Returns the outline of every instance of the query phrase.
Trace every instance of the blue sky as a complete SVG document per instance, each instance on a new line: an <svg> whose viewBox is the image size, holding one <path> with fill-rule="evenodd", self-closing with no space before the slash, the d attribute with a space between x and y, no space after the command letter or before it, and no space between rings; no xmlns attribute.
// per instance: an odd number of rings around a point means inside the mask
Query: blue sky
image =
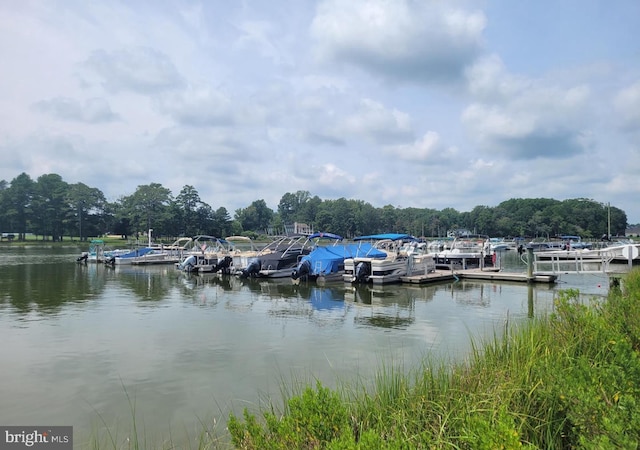
<svg viewBox="0 0 640 450"><path fill-rule="evenodd" d="M0 152L0 178L9 181L24 171L33 178L55 172L71 183L80 182L101 189L110 201L133 193L138 185L160 183L177 196L184 185L193 185L207 204L234 212L261 198L274 210L284 193L304 190L323 199L351 198L382 206L469 210L478 205L495 206L509 198L587 198L625 209L630 223L640 223L640 2L635 0L601 1L433 1L427 0L219 1L127 1L93 2L70 0L62 2L29 1L0 3Z"/></svg>

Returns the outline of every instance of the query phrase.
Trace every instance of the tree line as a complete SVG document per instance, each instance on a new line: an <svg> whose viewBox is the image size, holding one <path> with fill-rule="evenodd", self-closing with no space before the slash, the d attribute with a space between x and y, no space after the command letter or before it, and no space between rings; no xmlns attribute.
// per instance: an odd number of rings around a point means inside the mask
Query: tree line
<svg viewBox="0 0 640 450"><path fill-rule="evenodd" d="M296 222L308 224L317 231L326 231L349 237L386 232L398 232L428 237L444 236L452 230L465 229L476 233L505 237L510 236L545 237L564 234L579 235L586 239L595 239L607 234L623 235L628 225L626 213L621 209L589 199L580 198L560 201L544 198L506 200L496 206L477 206L467 213L451 208L439 210L428 208L398 208L391 205L376 207L362 200L346 199L324 200L305 191L284 194L274 212L263 199L256 200L246 207L237 209L233 216L222 206L215 209L202 200L194 186L185 185L175 198L170 190L157 183L138 186L133 194L122 196L114 202L107 201L101 190L81 183L66 183L59 174L44 174L34 180L24 172L10 181L0 180L0 231L15 233L18 240L24 240L27 233L35 234L44 240L61 241L64 236L77 237L81 240L110 233L128 237L153 229L154 236L167 238L205 234L223 237L242 234L254 237L266 234L284 234L288 225Z"/></svg>

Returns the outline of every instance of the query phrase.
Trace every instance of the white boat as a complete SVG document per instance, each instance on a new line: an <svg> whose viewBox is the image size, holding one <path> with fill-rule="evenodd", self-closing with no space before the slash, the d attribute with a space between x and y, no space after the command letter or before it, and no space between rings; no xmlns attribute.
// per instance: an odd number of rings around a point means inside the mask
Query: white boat
<svg viewBox="0 0 640 450"><path fill-rule="evenodd" d="M441 238L429 241L427 244L427 252L431 254L435 254L442 251L450 249L454 239L449 237L444 237L446 238Z"/></svg>
<svg viewBox="0 0 640 450"><path fill-rule="evenodd" d="M592 249L584 248L559 250L543 252L536 254L537 260L573 260L577 259L584 260L601 260L613 264L624 264L629 262L633 265L640 264L640 244L626 243L622 243L617 245L613 245L600 249Z"/></svg>
<svg viewBox="0 0 640 450"><path fill-rule="evenodd" d="M433 256L428 253L427 245L418 241L415 237L406 234L386 233L355 238L354 241L366 241L373 242L373 249L382 251L387 254L383 258L366 255L344 259L344 281L352 284L367 283L378 285L400 282L402 277L408 276L423 275L435 270L435 262Z"/></svg>
<svg viewBox="0 0 640 450"><path fill-rule="evenodd" d="M132 249L112 249L105 245L104 239L91 239L88 252L84 252L75 260L79 262L102 263L116 256L129 253Z"/></svg>
<svg viewBox="0 0 640 450"><path fill-rule="evenodd" d="M227 268L223 269L224 273L234 274L240 272L248 266L251 260L258 255L259 249L255 244L251 238L244 236L230 236L225 238L225 240L229 245L227 255L232 258L231 265Z"/></svg>
<svg viewBox="0 0 640 450"><path fill-rule="evenodd" d="M531 248L535 253L542 252L564 250L578 250L589 249L593 246L591 243L582 241L581 236L569 235L558 236L544 240L534 240L525 245L524 248Z"/></svg>
<svg viewBox="0 0 640 450"><path fill-rule="evenodd" d="M505 238L490 238L490 245L491 251L496 252L505 251L510 249L510 245L503 239Z"/></svg>
<svg viewBox="0 0 640 450"><path fill-rule="evenodd" d="M228 245L224 239L218 237L207 235L196 235L183 251L182 258L175 266L180 270L190 272L216 272L220 270L225 266L230 266L231 257L227 255L228 251L226 247Z"/></svg>
<svg viewBox="0 0 640 450"><path fill-rule="evenodd" d="M491 246L489 237L484 235L470 234L456 237L450 249L439 252L434 255L436 266L440 268L452 269L457 268L464 269L473 268L480 268L494 265L493 256L495 253L491 250Z"/></svg>

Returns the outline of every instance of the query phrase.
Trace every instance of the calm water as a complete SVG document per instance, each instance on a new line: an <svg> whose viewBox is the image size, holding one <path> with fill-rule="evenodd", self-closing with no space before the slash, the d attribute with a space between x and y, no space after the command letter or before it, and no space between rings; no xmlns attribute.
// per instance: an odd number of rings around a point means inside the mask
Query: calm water
<svg viewBox="0 0 640 450"><path fill-rule="evenodd" d="M469 349L470 336L486 336L507 320L514 321L549 312L559 289L576 286L585 294L606 295L609 286L604 276L565 274L558 285L530 288L525 284L462 281L425 287L396 286L354 289L341 283L322 288L311 285L292 286L291 281L257 282L211 276L186 275L169 266L108 268L101 265L74 263L83 248L4 247L0 247L0 425L73 425L76 448L85 447L91 436L101 438L107 428L118 442L125 440L133 423L151 447L170 436L174 444L193 437L215 421L221 428L230 411L241 412L244 407L253 407L269 397L280 400L282 386L317 379L330 386L357 378L369 381L382 366L401 365L406 369L417 367L425 356L464 357ZM526 271L514 254L507 254L503 261L508 270Z"/></svg>

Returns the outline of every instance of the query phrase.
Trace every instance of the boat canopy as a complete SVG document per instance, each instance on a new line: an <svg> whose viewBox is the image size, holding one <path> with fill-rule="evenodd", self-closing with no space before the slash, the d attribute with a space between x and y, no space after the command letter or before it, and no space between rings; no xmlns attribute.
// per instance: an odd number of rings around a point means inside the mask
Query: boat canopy
<svg viewBox="0 0 640 450"><path fill-rule="evenodd" d="M334 239L339 241L343 239L343 237L336 234L324 232L317 232L308 236L308 240L309 239L321 238Z"/></svg>
<svg viewBox="0 0 640 450"><path fill-rule="evenodd" d="M379 234L374 235L362 236L354 238L354 241L365 240L380 240L384 239L395 240L412 240L417 241L415 240L419 240L413 236L408 234L389 233Z"/></svg>

